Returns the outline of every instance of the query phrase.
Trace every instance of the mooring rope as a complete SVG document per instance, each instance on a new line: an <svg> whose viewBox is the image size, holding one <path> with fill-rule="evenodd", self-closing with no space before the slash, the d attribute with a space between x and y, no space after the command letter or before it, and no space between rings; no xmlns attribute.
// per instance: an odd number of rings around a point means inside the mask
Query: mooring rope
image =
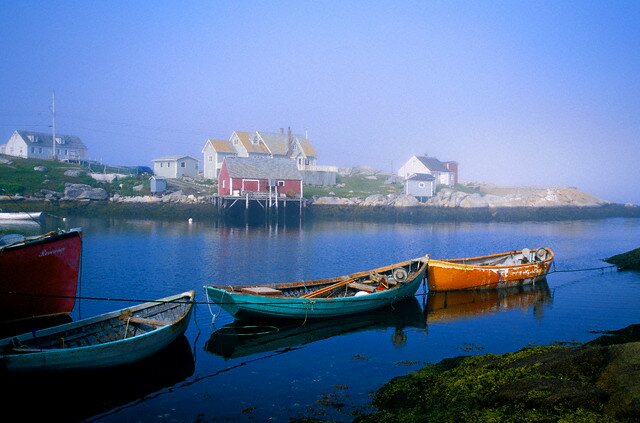
<svg viewBox="0 0 640 423"><path fill-rule="evenodd" d="M55 295L37 294L22 292L5 291L0 293L0 295L12 295L42 298L56 298L95 301L127 302L138 303L153 302L162 303L167 301L155 299L127 298L111 297L86 296L80 295L75 296L61 295ZM591 271L601 271L615 269L616 265L608 265L606 266L594 267L575 269L553 269L547 274L560 273L573 273ZM234 302L224 302L202 301L195 300L193 301L170 301L174 303L191 303L195 305L207 305L211 314L216 317L220 312L214 314L211 305L219 305L234 304ZM292 298L292 302L285 302L281 301L275 302L257 302L255 303L247 302L243 304L259 304L268 305L279 304L283 305L298 304L297 298ZM358 301L388 301L388 299L372 298L365 298L361 297ZM424 294L416 294L416 296L427 295L426 290ZM312 307L314 300L310 300ZM206 287L205 289L205 298L206 296Z"/></svg>

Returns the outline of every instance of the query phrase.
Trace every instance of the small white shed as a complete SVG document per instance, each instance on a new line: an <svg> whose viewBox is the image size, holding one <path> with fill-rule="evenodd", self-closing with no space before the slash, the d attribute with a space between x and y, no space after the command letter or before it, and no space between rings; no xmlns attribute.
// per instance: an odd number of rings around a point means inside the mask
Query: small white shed
<svg viewBox="0 0 640 423"><path fill-rule="evenodd" d="M405 194L413 195L415 197L420 201L424 201L434 195L435 191L435 177L430 174L419 174L410 175L405 181Z"/></svg>
<svg viewBox="0 0 640 423"><path fill-rule="evenodd" d="M150 192L154 194L159 193L161 193L165 191L167 187L167 182L165 177L159 176L154 175L150 177L149 182L150 180Z"/></svg>

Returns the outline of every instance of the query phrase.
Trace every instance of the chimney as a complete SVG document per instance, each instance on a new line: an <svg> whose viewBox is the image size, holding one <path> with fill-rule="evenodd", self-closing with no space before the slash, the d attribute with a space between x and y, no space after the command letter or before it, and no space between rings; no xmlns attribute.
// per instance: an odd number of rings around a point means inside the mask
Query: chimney
<svg viewBox="0 0 640 423"><path fill-rule="evenodd" d="M287 144L288 154L290 155L293 151L293 145L291 131L290 127L288 127L287 136Z"/></svg>

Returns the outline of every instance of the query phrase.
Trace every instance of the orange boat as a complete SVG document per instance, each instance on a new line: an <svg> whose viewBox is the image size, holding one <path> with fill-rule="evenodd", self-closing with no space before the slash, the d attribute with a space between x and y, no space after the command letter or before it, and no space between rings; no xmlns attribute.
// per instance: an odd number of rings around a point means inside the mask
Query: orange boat
<svg viewBox="0 0 640 423"><path fill-rule="evenodd" d="M433 259L429 261L427 282L431 292L456 290L496 288L501 288L534 283L545 278L551 267L555 255L550 248L544 248L531 249L525 248L521 250L469 258L438 260Z"/></svg>

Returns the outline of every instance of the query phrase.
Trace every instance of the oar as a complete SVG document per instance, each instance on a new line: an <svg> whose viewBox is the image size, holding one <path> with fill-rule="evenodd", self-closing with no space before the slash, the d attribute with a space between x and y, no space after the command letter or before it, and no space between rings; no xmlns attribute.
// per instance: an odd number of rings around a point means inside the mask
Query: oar
<svg viewBox="0 0 640 423"><path fill-rule="evenodd" d="M349 279L343 280L328 286L304 295L299 298L312 298L325 293L334 289L348 284L349 283L354 281L355 279L351 278Z"/></svg>

